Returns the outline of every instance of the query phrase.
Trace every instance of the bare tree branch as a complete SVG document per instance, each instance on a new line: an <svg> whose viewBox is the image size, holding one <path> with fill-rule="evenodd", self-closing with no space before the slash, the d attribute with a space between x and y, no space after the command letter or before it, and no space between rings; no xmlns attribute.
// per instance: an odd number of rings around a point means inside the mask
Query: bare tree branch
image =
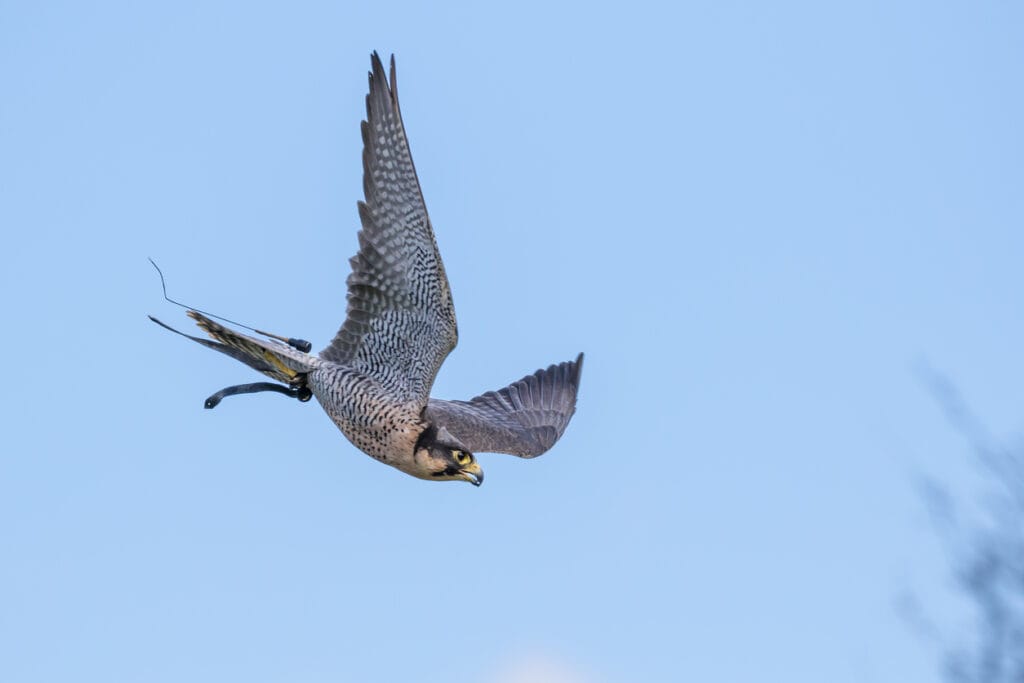
<svg viewBox="0 0 1024 683"><path fill-rule="evenodd" d="M968 407L954 383L936 371L926 368L921 373L923 380L952 426L965 438L983 479L990 487L981 500L986 513L982 519L972 518L957 524L957 505L947 486L927 478L921 489L938 533L948 548L956 581L974 608L976 637L954 647L946 654L945 678L952 683L1024 683L1024 446L1009 447L998 444Z"/></svg>

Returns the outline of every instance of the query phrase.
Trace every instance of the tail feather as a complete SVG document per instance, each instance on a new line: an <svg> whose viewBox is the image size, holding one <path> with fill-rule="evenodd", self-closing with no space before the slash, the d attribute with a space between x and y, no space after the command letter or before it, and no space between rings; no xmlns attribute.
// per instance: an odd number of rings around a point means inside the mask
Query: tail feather
<svg viewBox="0 0 1024 683"><path fill-rule="evenodd" d="M278 342L259 339L242 334L228 328L192 309L186 312L215 342L183 333L150 316L151 320L163 327L231 357L275 380L291 384L301 375L310 371L321 362L318 358Z"/></svg>

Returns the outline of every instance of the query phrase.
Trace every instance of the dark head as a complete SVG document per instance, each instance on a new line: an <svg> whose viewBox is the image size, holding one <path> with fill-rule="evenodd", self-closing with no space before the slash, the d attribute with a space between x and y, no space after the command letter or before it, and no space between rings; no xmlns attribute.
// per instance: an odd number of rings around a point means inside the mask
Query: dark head
<svg viewBox="0 0 1024 683"><path fill-rule="evenodd" d="M456 480L467 481L478 487L483 482L484 474L475 457L442 427L439 431L432 427L423 432L416 446L415 459L418 470L417 477L439 481Z"/></svg>

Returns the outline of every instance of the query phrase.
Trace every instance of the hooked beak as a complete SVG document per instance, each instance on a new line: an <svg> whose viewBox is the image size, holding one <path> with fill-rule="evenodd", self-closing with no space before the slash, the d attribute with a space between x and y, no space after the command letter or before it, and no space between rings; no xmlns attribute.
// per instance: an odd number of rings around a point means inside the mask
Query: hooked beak
<svg viewBox="0 0 1024 683"><path fill-rule="evenodd" d="M484 473L478 463L475 462L467 467L459 470L459 474L461 478L469 482L475 486L479 487L482 483L484 479Z"/></svg>

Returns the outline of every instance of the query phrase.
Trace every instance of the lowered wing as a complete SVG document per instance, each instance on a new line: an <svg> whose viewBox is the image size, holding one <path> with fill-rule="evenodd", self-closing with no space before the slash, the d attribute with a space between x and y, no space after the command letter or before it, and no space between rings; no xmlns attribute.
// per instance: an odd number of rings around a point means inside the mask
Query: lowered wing
<svg viewBox="0 0 1024 683"><path fill-rule="evenodd" d="M526 458L536 457L551 448L563 433L575 411L576 401L583 361L582 352L576 360L550 366L496 391L487 392L468 401L453 401L430 399L423 416L439 430L444 429L469 451L506 453Z"/></svg>

